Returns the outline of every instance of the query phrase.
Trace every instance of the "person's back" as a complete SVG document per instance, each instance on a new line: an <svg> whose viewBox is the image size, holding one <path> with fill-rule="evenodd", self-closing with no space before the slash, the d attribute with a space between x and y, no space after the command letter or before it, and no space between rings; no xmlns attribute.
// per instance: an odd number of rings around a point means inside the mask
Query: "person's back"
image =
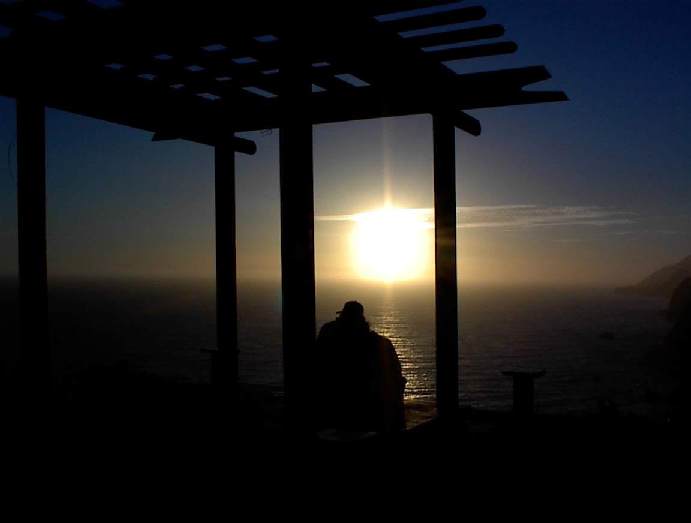
<svg viewBox="0 0 691 523"><path fill-rule="evenodd" d="M670 300L667 314L669 320L673 323L673 327L666 340L667 344L680 352L688 360L688 351L691 350L691 278L687 278L680 284L676 288Z"/></svg>
<svg viewBox="0 0 691 523"><path fill-rule="evenodd" d="M378 412L377 417L382 431L397 431L405 429L405 417L403 397L406 381L403 375L400 362L392 342L387 338L372 332L371 334L376 345L376 354L379 360L377 367L378 372L376 398L376 403Z"/></svg>
<svg viewBox="0 0 691 523"><path fill-rule="evenodd" d="M390 340L371 331L364 317L364 310L358 302L347 302L337 319L324 325L321 330L317 342L316 364L317 386L316 394L322 426L350 430L375 431L394 431L404 429L403 392L405 381L402 375L400 363Z"/></svg>

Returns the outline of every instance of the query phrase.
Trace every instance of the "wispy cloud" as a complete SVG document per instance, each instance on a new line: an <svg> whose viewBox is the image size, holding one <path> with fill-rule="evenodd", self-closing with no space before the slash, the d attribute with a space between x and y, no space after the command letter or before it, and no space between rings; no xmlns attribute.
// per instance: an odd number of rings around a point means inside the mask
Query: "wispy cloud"
<svg viewBox="0 0 691 523"><path fill-rule="evenodd" d="M603 227L621 225L629 225L635 222L636 214L611 208L592 206L551 206L529 205L503 205L499 206L463 206L457 208L458 228L494 228L512 230L552 227L582 226L595 227ZM409 209L409 211L417 214L420 220L433 226L434 212L432 208ZM318 216L316 221L357 221L358 214L336 215Z"/></svg>
<svg viewBox="0 0 691 523"><path fill-rule="evenodd" d="M633 224L635 215L633 213L607 208L592 206L549 206L523 205L521 206L482 207L462 207L458 209L459 215L459 226L463 228L496 228L519 229L543 227L588 226L603 227L608 226Z"/></svg>

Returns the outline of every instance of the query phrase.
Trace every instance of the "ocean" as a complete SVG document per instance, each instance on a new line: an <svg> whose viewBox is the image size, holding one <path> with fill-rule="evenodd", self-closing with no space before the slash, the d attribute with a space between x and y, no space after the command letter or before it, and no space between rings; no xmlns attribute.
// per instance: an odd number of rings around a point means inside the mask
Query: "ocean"
<svg viewBox="0 0 691 523"><path fill-rule="evenodd" d="M660 346L669 327L663 315L667 302L658 298L619 295L608 289L488 286L460 287L460 403L480 409L507 410L511 407L511 381L500 373L506 370L545 370L547 374L536 382L536 407L539 412L595 412L605 399L624 409L640 409L659 385L646 356ZM202 383L209 381L210 350L215 347L215 295L213 281L52 281L50 291L52 351L56 376L60 381L88 367L127 361L129 368L182 382ZM345 301L355 299L363 303L371 328L393 340L408 380L406 397L409 401L434 398L434 297L432 284L383 286L346 283L318 283L317 290L318 326L332 319ZM281 295L278 283L244 282L239 289L240 380L280 395L282 390L281 353ZM0 373L8 376L16 364L16 288L10 281L0 284L0 328L4 334Z"/></svg>

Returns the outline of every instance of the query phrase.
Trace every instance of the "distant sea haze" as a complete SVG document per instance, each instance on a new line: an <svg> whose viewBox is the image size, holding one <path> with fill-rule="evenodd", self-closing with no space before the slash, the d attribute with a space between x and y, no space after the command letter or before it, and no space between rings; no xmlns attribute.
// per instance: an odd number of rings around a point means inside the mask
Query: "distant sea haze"
<svg viewBox="0 0 691 523"><path fill-rule="evenodd" d="M547 375L536 384L537 408L543 412L580 412L597 410L604 397L625 409L645 409L645 397L656 384L656 378L646 364L646 354L660 346L669 327L662 313L667 303L661 298L617 294L609 290L494 286L460 288L461 361L460 366L461 403L478 408L507 410L511 405L511 382L500 374L505 370L547 370ZM206 382L209 378L209 354L203 350L216 347L215 293L212 281L131 282L108 280L52 282L50 291L52 346L57 379L62 380L86 368L126 361L130 369L159 375L182 382ZM317 291L318 325L333 319L345 300L357 299L363 303L371 327L392 340L399 353L408 382L406 398L434 398L434 297L432 285L357 285L342 283L319 283ZM243 283L239 290L241 380L280 393L282 389L281 334L281 296L279 283ZM16 365L16 286L8 280L0 285L0 321L4 342L0 371L8 376Z"/></svg>

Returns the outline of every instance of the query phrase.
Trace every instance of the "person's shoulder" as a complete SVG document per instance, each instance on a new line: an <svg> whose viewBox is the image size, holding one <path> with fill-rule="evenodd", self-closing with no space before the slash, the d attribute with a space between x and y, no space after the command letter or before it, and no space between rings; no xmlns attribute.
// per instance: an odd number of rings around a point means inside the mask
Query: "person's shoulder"
<svg viewBox="0 0 691 523"><path fill-rule="evenodd" d="M322 326L322 330L331 330L337 327L337 322L336 320L332 320L332 321L327 322Z"/></svg>
<svg viewBox="0 0 691 523"><path fill-rule="evenodd" d="M371 338L379 344L381 345L394 347L393 346L393 344L389 338L380 334L375 331L371 330L369 334Z"/></svg>
<svg viewBox="0 0 691 523"><path fill-rule="evenodd" d="M325 323L321 328L319 334L320 337L334 333L337 329L337 324L336 320Z"/></svg>
<svg viewBox="0 0 691 523"><path fill-rule="evenodd" d="M377 338L378 339L388 340L389 338L379 333L372 329L372 330L369 331L370 335Z"/></svg>

